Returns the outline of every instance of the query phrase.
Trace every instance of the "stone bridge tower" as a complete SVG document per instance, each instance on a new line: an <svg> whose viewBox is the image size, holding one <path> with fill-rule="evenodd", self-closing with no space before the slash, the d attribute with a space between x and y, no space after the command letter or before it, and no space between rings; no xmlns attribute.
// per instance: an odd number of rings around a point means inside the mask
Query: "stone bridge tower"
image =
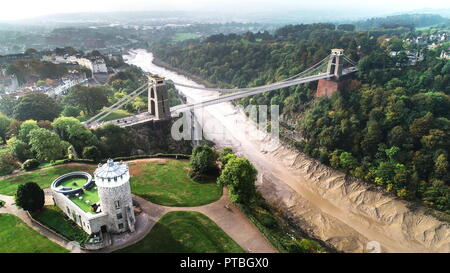
<svg viewBox="0 0 450 273"><path fill-rule="evenodd" d="M171 118L169 101L167 89L165 85L165 78L157 75L149 75L148 90L148 112L153 115L158 119L166 119Z"/></svg>
<svg viewBox="0 0 450 273"><path fill-rule="evenodd" d="M327 68L327 73L334 76L332 78L319 80L315 96L318 97L324 97L322 96L330 97L336 92L337 92L340 86L340 78L342 77L343 67L343 61L344 49L332 49Z"/></svg>

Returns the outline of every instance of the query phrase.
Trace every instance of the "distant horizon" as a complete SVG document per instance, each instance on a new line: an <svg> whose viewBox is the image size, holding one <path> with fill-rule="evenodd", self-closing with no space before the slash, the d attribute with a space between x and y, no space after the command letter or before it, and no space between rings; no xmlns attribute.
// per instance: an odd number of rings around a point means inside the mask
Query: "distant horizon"
<svg viewBox="0 0 450 273"><path fill-rule="evenodd" d="M79 0L76 7L71 6L70 12L67 12L67 5L61 5L62 1L50 0L31 2L23 0L3 2L0 12L0 22L7 23L19 23L50 17L69 15L83 15L103 13L110 14L114 13L153 12L181 12L190 13L194 16L200 13L216 13L222 15L229 15L238 17L259 14L277 14L289 12L316 11L334 11L337 2L328 0L317 0L313 3L302 0L279 0L275 2L271 0L239 0L239 9L236 9L236 1L212 0L184 1L180 0L156 0L151 3L141 0L119 0L99 1ZM335 11L341 18L346 11L350 18L384 16L402 13L411 13L429 10L435 11L450 10L450 3L444 3L438 0L418 1L411 1L403 0L399 1L381 0L375 2L362 2L355 0L343 0L338 3L340 8Z"/></svg>

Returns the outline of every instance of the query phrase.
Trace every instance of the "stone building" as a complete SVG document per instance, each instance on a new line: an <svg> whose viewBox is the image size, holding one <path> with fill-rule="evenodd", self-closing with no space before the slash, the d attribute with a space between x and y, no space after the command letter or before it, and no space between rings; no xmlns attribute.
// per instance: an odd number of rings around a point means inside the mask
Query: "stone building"
<svg viewBox="0 0 450 273"><path fill-rule="evenodd" d="M134 232L135 228L135 217L132 202L130 183L130 176L127 164L108 160L106 164L100 164L94 173L94 177L87 173L83 172L75 172L66 174L54 180L51 186L54 202L64 213L87 233L91 235L91 239L95 243L99 243L100 248L106 246L101 244L104 238L108 238L110 233Z"/></svg>

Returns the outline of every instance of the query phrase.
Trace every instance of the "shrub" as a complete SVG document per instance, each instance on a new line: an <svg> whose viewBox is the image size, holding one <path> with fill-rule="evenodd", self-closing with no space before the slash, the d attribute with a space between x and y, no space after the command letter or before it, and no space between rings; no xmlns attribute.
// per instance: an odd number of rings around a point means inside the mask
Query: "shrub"
<svg viewBox="0 0 450 273"><path fill-rule="evenodd" d="M206 177L217 175L219 170L216 164L217 156L218 158L216 151L208 146L205 145L201 146L196 146L193 151L191 158L191 164L192 170L190 175L193 180L204 180L208 178Z"/></svg>
<svg viewBox="0 0 450 273"><path fill-rule="evenodd" d="M22 165L22 169L27 171L35 169L40 165L40 162L36 159L27 159Z"/></svg>
<svg viewBox="0 0 450 273"><path fill-rule="evenodd" d="M17 162L17 160L12 153L8 150L6 151L4 151L0 152L0 174L4 175L12 173L13 171L19 167L19 165Z"/></svg>
<svg viewBox="0 0 450 273"><path fill-rule="evenodd" d="M22 208L25 210L33 212L42 209L44 205L45 201L44 191L40 188L38 184L34 182L28 182L19 186L16 193L15 200L17 206Z"/></svg>
<svg viewBox="0 0 450 273"><path fill-rule="evenodd" d="M84 147L82 155L84 159L90 159L94 161L99 161L101 158L101 154L99 149L95 146L86 146L88 147Z"/></svg>

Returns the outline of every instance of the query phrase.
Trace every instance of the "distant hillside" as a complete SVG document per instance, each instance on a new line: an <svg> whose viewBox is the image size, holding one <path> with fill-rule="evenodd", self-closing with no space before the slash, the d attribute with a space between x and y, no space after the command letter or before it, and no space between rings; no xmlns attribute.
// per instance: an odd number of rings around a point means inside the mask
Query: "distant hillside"
<svg viewBox="0 0 450 273"><path fill-rule="evenodd" d="M358 21L354 23L357 29L366 30L376 28L393 28L399 26L414 28L415 27L425 27L448 22L450 20L439 15L435 14L401 14L403 15L398 15L383 17L376 17L365 20Z"/></svg>

